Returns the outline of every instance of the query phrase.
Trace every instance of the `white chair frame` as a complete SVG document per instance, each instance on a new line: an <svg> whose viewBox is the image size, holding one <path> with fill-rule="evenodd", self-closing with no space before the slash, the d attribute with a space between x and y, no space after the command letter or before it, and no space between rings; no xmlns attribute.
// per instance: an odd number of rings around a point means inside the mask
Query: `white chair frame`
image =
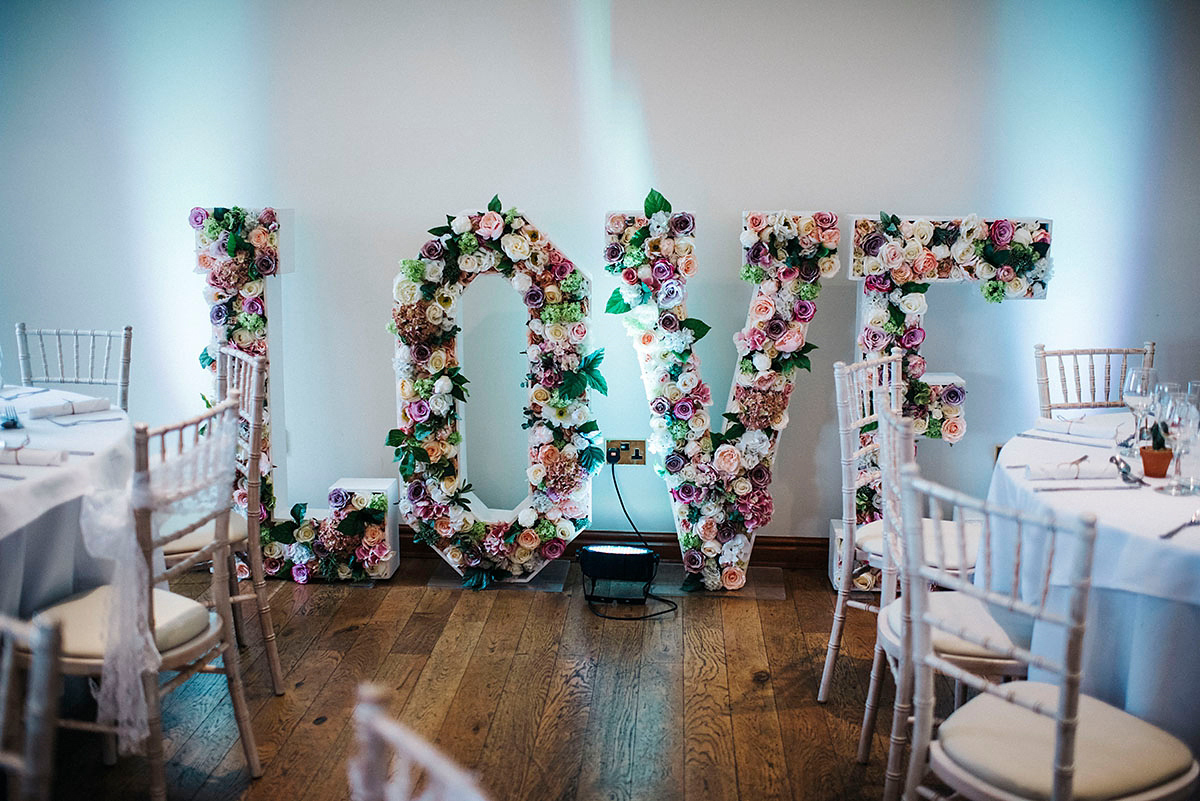
<svg viewBox="0 0 1200 801"><path fill-rule="evenodd" d="M940 672L977 690L1055 721L1055 747L1051 801L1071 801L1084 633L1097 523L1092 515L1058 520L994 506L920 478L916 465L907 465L902 472L905 549L903 573L910 598L916 692L914 734L904 793L905 801L942 796L920 785L929 769L964 797L992 801L1014 798L1013 794L988 783L950 761L933 738L934 672ZM1023 536L1033 536L1048 544L1033 587L1029 572L1021 569L1019 548L1011 575L993 576L990 557L984 560L982 586L937 566L944 563L944 552L928 558L921 535L923 509L928 505L929 516L940 523L945 519L944 507L951 507L957 549L965 549L964 512L983 516L982 551L992 554L992 520L1004 520L1015 525L1017 541ZM1020 646L998 644L930 611L930 585L941 585L1021 616L1061 627L1066 634L1063 658L1046 658ZM1053 709L1018 695L1011 686L996 682L979 672L944 659L933 650L931 630L935 628L1056 676L1061 689ZM1181 799L1194 788L1199 769L1194 760L1190 771L1158 787L1124 800ZM1067 613L1061 614L1048 607L1052 568L1066 560ZM943 550L941 539L935 539L938 550Z"/></svg>
<svg viewBox="0 0 1200 801"><path fill-rule="evenodd" d="M407 801L417 798L413 793L424 783L419 799L431 801L488 801L474 778L414 732L388 717L385 710L386 692L376 685L361 684L358 691L358 702L354 714L359 750L347 766L353 801Z"/></svg>
<svg viewBox="0 0 1200 801"><path fill-rule="evenodd" d="M1036 344L1034 348L1040 416L1049 418L1055 410L1079 410L1103 408L1124 408L1125 404L1121 397L1126 371L1131 358L1140 358L1142 366L1153 367L1156 344L1152 341L1146 341L1142 348L1117 348L1046 350L1044 344ZM1049 360L1057 360L1057 386L1059 400L1052 400L1050 372L1047 365ZM1113 380L1114 357L1120 357L1120 369ZM1081 371L1081 358L1085 358L1086 386ZM1067 361L1071 363L1071 381L1068 377ZM1103 362L1097 365L1097 357L1103 357ZM1097 378L1102 378L1102 384L1098 387Z"/></svg>
<svg viewBox="0 0 1200 801"><path fill-rule="evenodd" d="M9 797L16 801L50 801L52 786L56 727L60 680L57 668L61 645L59 624L35 617L30 623L0 615L0 757L0 771L8 773ZM17 655L20 651L28 654L29 669L24 676L18 672ZM22 684L25 690L23 715L20 703ZM23 716L24 720L24 732L18 731Z"/></svg>
<svg viewBox="0 0 1200 801"><path fill-rule="evenodd" d="M852 599L853 566L856 559L872 562L866 553L858 548L856 540L857 525L856 494L862 484L858 475L858 463L878 450L877 437L865 445L861 443L861 429L878 423L879 418L874 390L883 386L889 394L893 408L899 411L903 389L902 372L903 352L897 351L890 355L857 362L850 365L840 361L834 365L842 475L842 533L841 554L842 568L825 662L818 691L818 703L826 703L841 645L847 607L878 613L879 607ZM883 567L881 562L872 566Z"/></svg>
<svg viewBox="0 0 1200 801"><path fill-rule="evenodd" d="M31 386L46 383L117 386L117 403L122 410L128 411L128 392L131 356L132 326L127 326L121 331L33 328L28 328L24 322L16 324L19 366L22 386ZM42 372L35 375L31 361L31 338L35 345ZM116 339L121 341L119 363L113 364L113 343ZM55 345L53 362L50 357L47 338ZM102 349L99 363L97 351L98 344ZM86 353L81 353L81 346L86 342ZM69 363L72 369L68 375L67 368Z"/></svg>
<svg viewBox="0 0 1200 801"><path fill-rule="evenodd" d="M217 391L219 400L224 400L234 391L239 399L238 414L246 432L247 536L245 543L231 543L228 572L235 629L240 639L245 626L241 606L255 603L269 665L273 690L276 695L284 695L285 688L265 577L260 537L262 433L266 375L266 359L262 356L253 356L229 347L220 348L217 363ZM234 551L246 553L251 572L253 593L240 593L233 555ZM192 553L176 553L166 556L168 566L192 557Z"/></svg>

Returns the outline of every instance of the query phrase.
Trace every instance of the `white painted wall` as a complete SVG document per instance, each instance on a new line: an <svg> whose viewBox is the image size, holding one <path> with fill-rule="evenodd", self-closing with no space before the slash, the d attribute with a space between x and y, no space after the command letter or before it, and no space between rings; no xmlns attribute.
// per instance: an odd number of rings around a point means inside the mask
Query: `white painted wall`
<svg viewBox="0 0 1200 801"><path fill-rule="evenodd" d="M697 215L701 265L689 310L715 328L699 349L716 398L725 398L734 360L730 337L743 320L750 287L738 282L740 210L747 208L1049 216L1054 219L1056 275L1047 301L988 306L973 287L935 287L925 349L932 369L957 371L969 381L969 436L961 445L928 444L919 454L927 472L971 492L985 493L993 448L1034 416L1033 343L1067 346L1159 342L1159 365L1175 379L1200 378L1196 222L1200 209L1200 15L1193 3L642 2L394 3L345 2L78 3L8 0L0 15L0 322L136 328L131 412L156 423L191 412L207 383L194 358L209 336L186 215L192 205L273 205L294 210L295 273L286 276L285 361L291 500L320 500L331 480L342 475L392 475L384 437L395 418L387 318L396 261L413 254L444 213L486 203L493 193L522 207L574 260L593 269L599 306L615 284L599 267L605 210L636 207L651 184ZM809 336L822 347L794 395L776 478L777 515L767 533L821 536L838 508L831 364L852 357L854 285L842 278L827 286ZM470 292L466 359L474 366L470 478L492 505L520 496L519 304L481 285ZM595 406L609 437L645 437L648 418L632 352L616 319L598 315L593 326L613 392ZM648 467L623 469L624 488L636 521L650 531L671 528L663 485ZM606 475L595 485L597 527L626 529ZM11 334L3 335L9 380L16 375Z"/></svg>

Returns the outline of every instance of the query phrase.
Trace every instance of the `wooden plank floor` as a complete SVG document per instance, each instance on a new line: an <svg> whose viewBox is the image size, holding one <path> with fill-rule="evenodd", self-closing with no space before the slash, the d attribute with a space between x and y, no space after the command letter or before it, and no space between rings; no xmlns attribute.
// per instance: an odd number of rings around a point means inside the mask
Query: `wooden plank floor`
<svg viewBox="0 0 1200 801"><path fill-rule="evenodd" d="M769 601L700 596L681 597L679 612L644 622L601 620L588 612L575 566L563 594L507 589L481 593L425 587L435 560L409 560L391 581L371 587L270 582L287 693L277 698L269 691L269 671L256 626L252 621L241 659L265 776L253 782L247 774L222 677L199 675L167 698L163 710L171 800L270 799L329 801L348 797L345 767L354 745L351 717L358 682L373 680L390 691L390 712L476 773L493 799L567 801L775 799L879 799L893 687L885 686L870 765L860 766L854 760L874 638L874 616L851 609L831 703L815 703L834 597L822 572L786 571L787 599ZM56 798L102 801L146 796L145 761L133 756L105 769L96 737L65 731L59 739ZM207 593L207 574L187 575L174 589L195 598Z"/></svg>

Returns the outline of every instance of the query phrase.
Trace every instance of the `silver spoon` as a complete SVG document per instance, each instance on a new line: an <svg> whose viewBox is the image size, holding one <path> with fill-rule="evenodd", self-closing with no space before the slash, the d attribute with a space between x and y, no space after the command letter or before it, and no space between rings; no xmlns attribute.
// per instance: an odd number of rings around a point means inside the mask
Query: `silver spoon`
<svg viewBox="0 0 1200 801"><path fill-rule="evenodd" d="M1166 540L1171 538L1184 529L1191 526L1200 525L1200 509L1198 509L1189 520L1165 533L1160 535L1160 539Z"/></svg>

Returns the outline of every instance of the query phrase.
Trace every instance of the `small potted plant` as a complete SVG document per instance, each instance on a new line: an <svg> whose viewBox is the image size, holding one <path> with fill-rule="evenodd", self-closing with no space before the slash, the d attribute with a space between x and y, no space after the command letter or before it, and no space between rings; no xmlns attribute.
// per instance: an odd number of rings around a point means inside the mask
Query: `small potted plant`
<svg viewBox="0 0 1200 801"><path fill-rule="evenodd" d="M1142 446L1140 450L1145 476L1152 478L1165 478L1173 456L1173 450L1167 446L1168 430L1167 424L1157 421L1148 427L1151 438L1151 447Z"/></svg>

